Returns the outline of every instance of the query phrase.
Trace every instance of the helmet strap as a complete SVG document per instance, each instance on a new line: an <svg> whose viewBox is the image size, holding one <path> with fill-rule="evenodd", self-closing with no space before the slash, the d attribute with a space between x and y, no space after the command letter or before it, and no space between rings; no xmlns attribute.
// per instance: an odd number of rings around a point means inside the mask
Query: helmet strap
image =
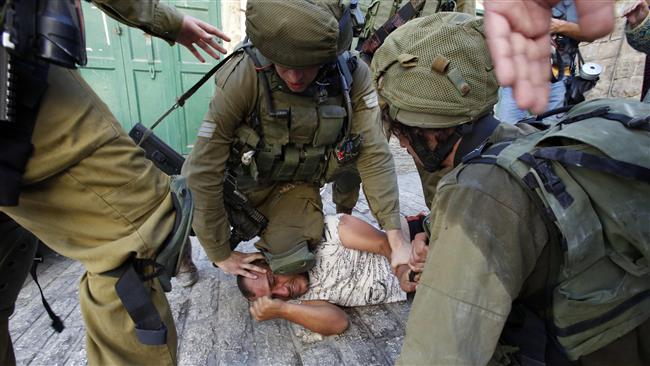
<svg viewBox="0 0 650 366"><path fill-rule="evenodd" d="M475 121L458 126L459 131L463 138L459 144L457 151L454 158L454 166L456 166L462 162L463 157L470 153L479 147L484 145L496 128L501 123L490 113Z"/></svg>

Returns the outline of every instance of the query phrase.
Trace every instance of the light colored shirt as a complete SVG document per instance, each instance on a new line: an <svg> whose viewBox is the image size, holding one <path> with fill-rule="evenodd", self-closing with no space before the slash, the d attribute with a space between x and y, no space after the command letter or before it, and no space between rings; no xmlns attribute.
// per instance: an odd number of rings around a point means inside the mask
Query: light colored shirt
<svg viewBox="0 0 650 366"><path fill-rule="evenodd" d="M314 266L308 273L310 282L308 291L297 300L324 300L342 306L359 306L381 304L406 300L406 293L400 289L398 278L393 275L388 259L381 255L352 249L344 247L339 237L338 228L341 215L327 215L325 219L325 238L315 252L316 261Z"/></svg>

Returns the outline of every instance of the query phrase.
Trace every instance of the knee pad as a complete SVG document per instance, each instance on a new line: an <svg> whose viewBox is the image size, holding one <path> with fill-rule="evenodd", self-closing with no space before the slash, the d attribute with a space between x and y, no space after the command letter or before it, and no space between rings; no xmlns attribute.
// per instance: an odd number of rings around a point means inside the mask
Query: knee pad
<svg viewBox="0 0 650 366"><path fill-rule="evenodd" d="M312 268L315 263L315 256L309 249L307 241L302 241L292 248L284 252L274 254L264 251L263 253L273 273L278 274L292 274L305 272Z"/></svg>

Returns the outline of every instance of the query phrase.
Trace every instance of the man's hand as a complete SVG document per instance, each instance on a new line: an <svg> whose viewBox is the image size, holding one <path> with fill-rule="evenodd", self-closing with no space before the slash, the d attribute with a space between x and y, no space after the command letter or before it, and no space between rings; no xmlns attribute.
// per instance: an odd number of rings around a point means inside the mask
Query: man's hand
<svg viewBox="0 0 650 366"><path fill-rule="evenodd" d="M404 240L401 229L396 229L394 230L387 230L386 232L391 250L391 267L394 273L399 265L407 264L409 260L411 248L409 243Z"/></svg>
<svg viewBox="0 0 650 366"><path fill-rule="evenodd" d="M258 321L263 321L273 319L280 317L280 312L286 303L282 300L272 299L268 296L264 296L253 301L249 309L252 316Z"/></svg>
<svg viewBox="0 0 650 366"><path fill-rule="evenodd" d="M254 253L244 253L236 251L233 251L227 259L214 264L227 273L237 275L241 275L253 279L257 279L256 275L250 272L252 270L263 273L267 273L265 269L250 263L256 260L264 258L262 254L258 252Z"/></svg>
<svg viewBox="0 0 650 366"><path fill-rule="evenodd" d="M640 23L647 17L649 12L650 0L638 0L624 11L623 16L627 18L627 22L631 28L634 28Z"/></svg>
<svg viewBox="0 0 650 366"><path fill-rule="evenodd" d="M518 106L523 109L531 109L533 113L542 113L548 103L550 70L550 56L551 50L549 33L550 27L551 9L559 0L485 0L485 24L487 41L500 85L513 87L513 93ZM613 0L601 0L597 2L585 0L575 0L580 27L585 37L594 39L609 33L614 26L613 7Z"/></svg>
<svg viewBox="0 0 650 366"><path fill-rule="evenodd" d="M425 233L416 234L412 243L412 249L410 254L409 265L412 271L419 273L424 269L424 265L426 261L429 248L427 244L428 243L428 239Z"/></svg>
<svg viewBox="0 0 650 366"><path fill-rule="evenodd" d="M220 56L214 50L224 54L228 51L218 43L215 36L225 41L229 42L231 39L217 28L209 24L186 14L183 19L182 26L176 41L184 46L201 62L205 62L205 60L194 46L194 43L215 59L219 60Z"/></svg>
<svg viewBox="0 0 650 366"><path fill-rule="evenodd" d="M399 281L400 286L402 290L408 293L416 291L417 281L412 282L409 277L411 271L407 265L400 265L396 271L396 275Z"/></svg>

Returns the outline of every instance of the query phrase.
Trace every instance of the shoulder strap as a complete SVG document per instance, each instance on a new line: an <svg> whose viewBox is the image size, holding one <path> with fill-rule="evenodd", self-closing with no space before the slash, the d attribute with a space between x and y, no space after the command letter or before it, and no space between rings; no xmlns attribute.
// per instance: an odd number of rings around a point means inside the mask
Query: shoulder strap
<svg viewBox="0 0 650 366"><path fill-rule="evenodd" d="M408 21L416 17L423 8L427 0L410 0L403 6L380 27L367 39L361 44L361 51L365 58L371 59L375 52L383 43L390 33Z"/></svg>

